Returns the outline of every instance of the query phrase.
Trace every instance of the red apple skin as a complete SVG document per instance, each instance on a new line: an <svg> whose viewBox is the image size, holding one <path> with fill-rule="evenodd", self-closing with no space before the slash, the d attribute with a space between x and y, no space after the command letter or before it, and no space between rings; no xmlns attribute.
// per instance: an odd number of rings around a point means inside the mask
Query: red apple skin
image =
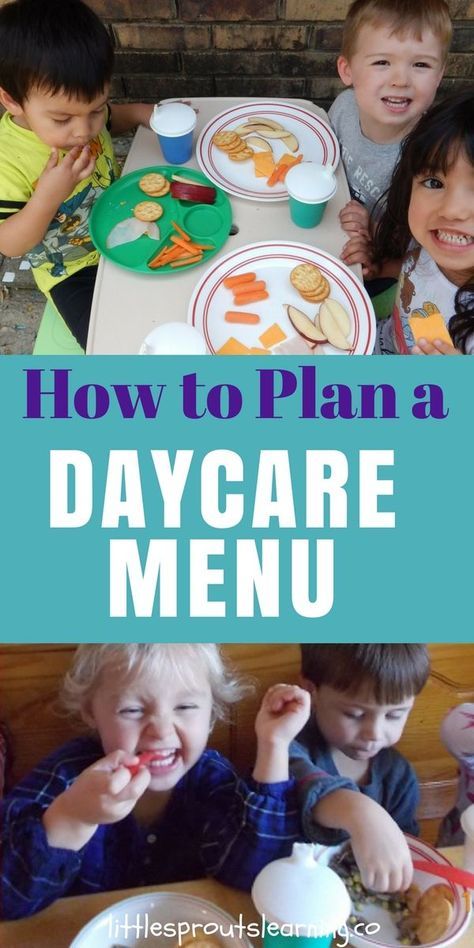
<svg viewBox="0 0 474 948"><path fill-rule="evenodd" d="M314 346L327 342L327 338L315 339L314 335L310 335L304 328L306 321L314 330L315 328L309 317L300 311L295 306L287 305L287 311L288 317L293 327L299 335Z"/></svg>
<svg viewBox="0 0 474 948"><path fill-rule="evenodd" d="M171 186L171 194L173 198L199 203L210 204L214 204L216 199L216 192L214 188L204 186L172 181Z"/></svg>

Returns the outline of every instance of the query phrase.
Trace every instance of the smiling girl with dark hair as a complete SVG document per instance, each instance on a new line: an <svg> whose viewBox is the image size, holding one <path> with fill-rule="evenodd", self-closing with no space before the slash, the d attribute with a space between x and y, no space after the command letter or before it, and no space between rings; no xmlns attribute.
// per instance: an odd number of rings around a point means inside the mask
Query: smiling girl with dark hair
<svg viewBox="0 0 474 948"><path fill-rule="evenodd" d="M403 257L395 307L391 317L379 327L376 351L383 354L435 354L439 355L474 354L474 90L472 86L447 97L428 111L405 140L392 180L384 213L375 235L374 250L377 264Z"/></svg>

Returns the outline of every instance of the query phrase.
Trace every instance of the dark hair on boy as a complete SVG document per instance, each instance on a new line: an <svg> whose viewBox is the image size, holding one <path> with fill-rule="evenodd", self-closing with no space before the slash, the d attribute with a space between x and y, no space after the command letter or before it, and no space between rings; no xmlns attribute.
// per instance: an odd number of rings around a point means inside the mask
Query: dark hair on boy
<svg viewBox="0 0 474 948"><path fill-rule="evenodd" d="M302 665L301 670L302 676L317 686L327 685L337 690L353 694L366 684L372 689L375 701L380 704L396 704L419 693L427 681L430 671L430 659L427 646L422 644L311 644L301 644Z"/></svg>
<svg viewBox="0 0 474 948"><path fill-rule="evenodd" d="M0 86L21 106L34 89L55 94L62 92L86 102L91 101L102 93L111 79L114 59L114 48L112 38L105 26L88 5L80 0L17 0L0 7Z"/></svg>
<svg viewBox="0 0 474 948"><path fill-rule="evenodd" d="M356 0L350 6L344 24L341 53L348 61L355 54L360 31L367 25L374 27L388 27L395 35L402 35L409 30L421 41L423 30L429 30L439 39L445 56L447 55L452 35L452 25L448 5L444 0L427 0L417 3L410 0Z"/></svg>
<svg viewBox="0 0 474 948"><path fill-rule="evenodd" d="M380 200L386 199L385 210L377 226L374 239L374 258L376 262L399 258L407 252L412 239L408 223L408 214L413 182L419 176L436 177L441 171L444 175L460 154L464 154L467 161L474 167L474 86L470 86L447 96L428 110L403 142L398 162L393 175L389 191ZM449 321L448 328L455 346L464 352L467 339L474 330L474 284L472 279L457 291L455 299L455 313Z"/></svg>

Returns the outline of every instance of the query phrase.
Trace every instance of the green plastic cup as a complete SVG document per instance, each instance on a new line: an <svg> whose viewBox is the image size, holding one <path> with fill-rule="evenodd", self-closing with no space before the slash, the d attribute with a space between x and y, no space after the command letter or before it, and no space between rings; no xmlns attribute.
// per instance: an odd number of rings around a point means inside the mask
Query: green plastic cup
<svg viewBox="0 0 474 948"><path fill-rule="evenodd" d="M286 176L285 182L289 196L290 215L293 223L302 228L309 228L317 226L322 220L327 204L337 190L337 182L331 169L324 165L308 162L304 162L291 168Z"/></svg>
<svg viewBox="0 0 474 948"><path fill-rule="evenodd" d="M315 937L287 935L281 932L272 933L272 926L265 925L263 944L264 948L329 948L333 940L334 934L333 932Z"/></svg>

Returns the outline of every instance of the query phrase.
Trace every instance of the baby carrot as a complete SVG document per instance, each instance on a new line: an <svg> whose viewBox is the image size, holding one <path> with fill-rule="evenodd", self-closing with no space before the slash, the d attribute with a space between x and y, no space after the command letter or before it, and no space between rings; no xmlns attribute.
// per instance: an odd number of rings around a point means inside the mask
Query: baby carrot
<svg viewBox="0 0 474 948"><path fill-rule="evenodd" d="M184 240L189 241L191 239L184 230L180 227L176 221L171 221L171 225Z"/></svg>
<svg viewBox="0 0 474 948"><path fill-rule="evenodd" d="M172 235L170 239L172 243L180 246L189 252L193 252L197 249L196 245L189 240L185 241L185 240L179 237Z"/></svg>
<svg viewBox="0 0 474 948"><path fill-rule="evenodd" d="M234 276L226 277L223 282L226 288L233 288L233 287L243 283L247 283L256 279L256 274L254 273L249 272L241 274Z"/></svg>
<svg viewBox="0 0 474 948"><path fill-rule="evenodd" d="M227 311L225 314L225 321L232 323L252 324L256 324L260 322L260 317L258 314L241 312L235 311Z"/></svg>
<svg viewBox="0 0 474 948"><path fill-rule="evenodd" d="M236 296L234 300L235 304L238 306L246 305L250 303L255 302L269 298L269 294L266 290L261 290L254 293L248 293Z"/></svg>
<svg viewBox="0 0 474 948"><path fill-rule="evenodd" d="M164 265L182 255L184 251L179 247L171 246L173 247L165 247L156 257L149 261L148 266L153 269L158 268Z"/></svg>
<svg viewBox="0 0 474 948"><path fill-rule="evenodd" d="M202 254L191 256L185 257L182 259L177 259L170 263L170 267L176 267L198 262L203 259L203 255Z"/></svg>
<svg viewBox="0 0 474 948"><path fill-rule="evenodd" d="M266 289L266 282L263 280L256 280L250 281L235 286L233 290L234 295L240 295L244 294L248 292L256 292Z"/></svg>
<svg viewBox="0 0 474 948"><path fill-rule="evenodd" d="M289 170L293 167L301 162L303 158L302 154L295 159L290 163L281 166L278 177L278 183L284 181Z"/></svg>

